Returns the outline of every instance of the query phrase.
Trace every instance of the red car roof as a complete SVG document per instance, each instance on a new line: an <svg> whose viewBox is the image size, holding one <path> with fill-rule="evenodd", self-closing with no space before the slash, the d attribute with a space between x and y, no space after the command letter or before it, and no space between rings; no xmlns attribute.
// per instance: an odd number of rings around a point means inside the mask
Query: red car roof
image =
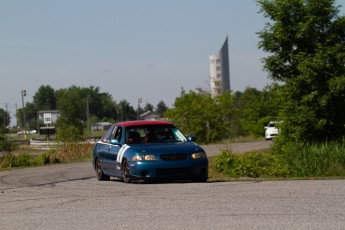
<svg viewBox="0 0 345 230"><path fill-rule="evenodd" d="M173 123L165 121L148 120L139 120L135 121L129 121L119 122L115 124L121 126L125 127L130 126L146 125L165 124L165 125L168 124L173 124Z"/></svg>

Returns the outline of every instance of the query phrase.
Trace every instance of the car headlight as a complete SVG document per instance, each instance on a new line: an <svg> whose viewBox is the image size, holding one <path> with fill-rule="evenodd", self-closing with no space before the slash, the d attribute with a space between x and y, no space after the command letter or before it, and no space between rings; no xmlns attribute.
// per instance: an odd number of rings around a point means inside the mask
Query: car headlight
<svg viewBox="0 0 345 230"><path fill-rule="evenodd" d="M148 155L144 154L146 155L137 155L132 157L132 161L155 161L158 159L153 155Z"/></svg>
<svg viewBox="0 0 345 230"><path fill-rule="evenodd" d="M192 155L192 159L199 159L206 158L206 153L204 152L196 152L198 153L193 153Z"/></svg>

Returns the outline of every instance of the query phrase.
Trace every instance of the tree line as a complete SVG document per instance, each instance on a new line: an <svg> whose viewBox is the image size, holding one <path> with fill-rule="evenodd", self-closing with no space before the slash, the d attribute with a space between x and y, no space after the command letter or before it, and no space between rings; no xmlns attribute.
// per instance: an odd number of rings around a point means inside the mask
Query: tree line
<svg viewBox="0 0 345 230"><path fill-rule="evenodd" d="M25 112L23 108L18 109L16 115L18 126L23 127L27 127L27 129L36 129L39 127L44 126L43 121L38 119L38 112L42 111L59 110L60 114L55 127L61 132L61 136L68 135L72 138L76 138L80 139L87 131L87 121L89 118L89 123L92 124L103 121L112 122L137 119L137 115L149 111L151 111L162 117L167 108L166 104L162 101L159 102L155 108L151 103L147 103L143 108L135 109L130 105L128 101L124 100L116 102L108 92L100 92L99 87L89 86L91 87L83 87L73 86L66 88L56 90L48 85L41 85L33 97L33 101L25 103ZM23 112L25 113L25 122L23 118ZM0 116L2 114L0 109Z"/></svg>
<svg viewBox="0 0 345 230"><path fill-rule="evenodd" d="M243 92L237 91L233 93L229 91L213 98L211 93L201 89L192 90L188 92L182 89L180 96L175 99L174 107L167 110L165 117L174 122L184 133L196 135L201 143L212 143L220 141L229 140L243 136L249 136L262 137L264 134L264 128L267 123L277 119L278 113L276 95L280 87L277 85L268 85L262 91L248 86Z"/></svg>
<svg viewBox="0 0 345 230"><path fill-rule="evenodd" d="M211 93L201 89L192 90L186 93L182 87L181 94L175 100L173 108L168 108L164 102L160 101L156 107L149 103L139 109L139 114L149 111L153 111L160 117L174 122L182 130L187 134L193 134L197 136L200 142L209 143L240 136L254 135L255 136L262 136L264 132L264 127L270 120L274 120L277 114L276 106L273 101L276 90L273 86L268 86L262 90L249 87L242 92L238 91L234 93L230 92L222 94L215 98L212 98ZM133 108L125 99L117 103L110 94L105 92L100 92L99 88L91 86L87 88L83 87L72 86L64 89L54 90L50 85L41 85L33 97L33 102L27 102L25 105L25 120L27 129L35 129L44 125L42 120L38 120L38 111L60 110L60 115L56 125L62 136L71 136L71 138L81 138L87 131L87 109L89 112L89 123L92 124L103 121L112 122L131 120L136 120L138 115L138 108ZM24 127L23 118L23 108L17 109L17 120L20 127ZM2 113L0 109L0 119Z"/></svg>

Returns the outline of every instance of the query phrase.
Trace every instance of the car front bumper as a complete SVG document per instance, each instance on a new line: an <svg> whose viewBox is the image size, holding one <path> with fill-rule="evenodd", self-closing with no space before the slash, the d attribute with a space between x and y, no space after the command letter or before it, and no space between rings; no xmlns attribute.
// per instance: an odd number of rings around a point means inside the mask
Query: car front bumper
<svg viewBox="0 0 345 230"><path fill-rule="evenodd" d="M171 179L182 179L203 180L207 179L208 175L208 159L195 159L197 160L175 161L159 161L133 162L135 161L129 162L129 169L130 177L134 179L143 180Z"/></svg>

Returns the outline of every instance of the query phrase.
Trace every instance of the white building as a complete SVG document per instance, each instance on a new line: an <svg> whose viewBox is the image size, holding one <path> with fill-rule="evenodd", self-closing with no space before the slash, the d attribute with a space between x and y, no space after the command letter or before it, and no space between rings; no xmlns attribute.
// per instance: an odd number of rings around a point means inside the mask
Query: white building
<svg viewBox="0 0 345 230"><path fill-rule="evenodd" d="M48 111L38 111L38 119L44 123L45 124L56 124L57 120L58 119L60 115L60 111L58 110L50 110Z"/></svg>
<svg viewBox="0 0 345 230"><path fill-rule="evenodd" d="M222 47L219 52L219 53L211 55L209 58L210 64L210 84L212 97L214 97L220 94L230 90L230 77L229 64L228 43L228 39L227 37Z"/></svg>
<svg viewBox="0 0 345 230"><path fill-rule="evenodd" d="M212 97L214 97L220 94L221 93L220 89L222 88L222 77L221 64L221 60L219 54L214 54L209 57L210 67L210 84Z"/></svg>
<svg viewBox="0 0 345 230"><path fill-rule="evenodd" d="M107 122L99 122L97 123L96 123L91 126L91 130L93 131L97 131L102 130L100 131L108 130L113 123Z"/></svg>

